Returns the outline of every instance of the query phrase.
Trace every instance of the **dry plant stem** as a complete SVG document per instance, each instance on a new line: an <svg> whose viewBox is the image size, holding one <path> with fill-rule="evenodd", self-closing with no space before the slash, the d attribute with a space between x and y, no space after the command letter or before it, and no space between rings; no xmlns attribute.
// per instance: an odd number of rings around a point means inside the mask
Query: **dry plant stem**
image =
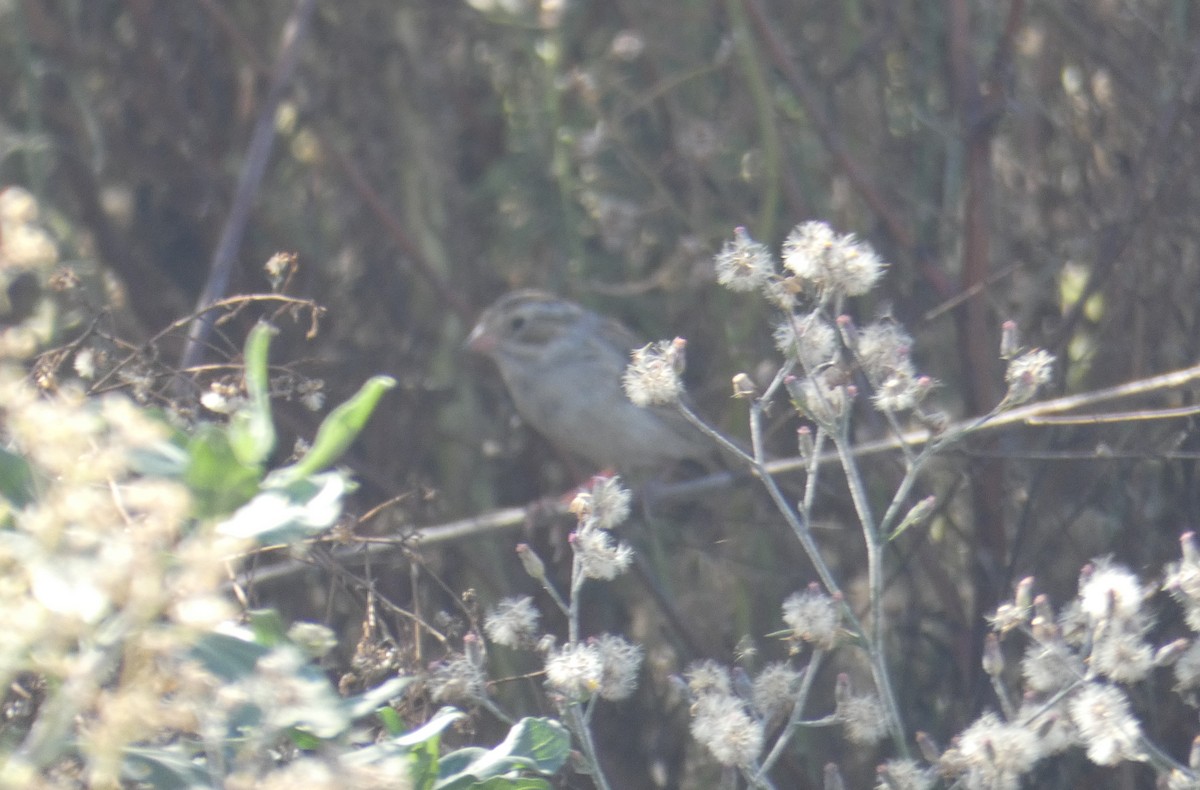
<svg viewBox="0 0 1200 790"><path fill-rule="evenodd" d="M325 123L316 123L315 128L322 150L330 154L329 161L338 168L366 206L379 222L381 228L404 252L406 260L447 305L465 322L473 318L474 310L435 267L384 197L371 184L359 166L335 142L338 138ZM228 14L216 0L199 0L200 7L208 13L229 38L243 58L251 65L259 77L267 78L268 67L259 54L258 48L248 40ZM294 97L308 116L317 118L321 116L304 97Z"/></svg>
<svg viewBox="0 0 1200 790"><path fill-rule="evenodd" d="M888 507L879 524L879 534L885 537L891 534L897 520L904 516L903 506L916 483L921 471L929 460L984 426L987 422L998 414L997 409L987 414L970 422L950 429L940 437L930 442L915 456L906 455L905 474L898 486ZM902 441L904 436L896 437Z"/></svg>
<svg viewBox="0 0 1200 790"><path fill-rule="evenodd" d="M505 713L493 702L488 697L481 696L471 698L474 703L487 710L502 722L511 727L516 724L516 720Z"/></svg>
<svg viewBox="0 0 1200 790"><path fill-rule="evenodd" d="M580 593L585 578L582 570L580 558L576 555L573 562L571 586L568 611L567 610L569 634L568 632L568 641L573 644L578 643L580 639L579 612Z"/></svg>
<svg viewBox="0 0 1200 790"><path fill-rule="evenodd" d="M907 757L908 750L903 727L886 664L886 657L881 645L884 626L882 611L882 547L872 526L871 514L853 457L842 452L848 480L852 480L851 490L864 530L868 554L868 571L870 582L870 604L874 627L869 635L850 607L832 572L824 560L808 526L808 520L793 508L765 467L762 437L762 412L759 400L751 407L750 416L752 457L738 451L741 457L747 458L757 476L761 479L777 509L793 530L829 593L840 601L845 615L853 630L862 640L869 659L874 682L888 718L888 729L898 752ZM682 414L694 425L722 443L736 449L730 442L704 423L681 401L677 406ZM834 440L840 452L845 445L845 436L842 441Z"/></svg>
<svg viewBox="0 0 1200 790"><path fill-rule="evenodd" d="M964 435L976 431L990 431L1018 424L1036 425L1037 417L1091 407L1106 402L1181 388L1200 379L1200 364L1096 391L1037 402L1004 411L966 419L952 425L939 438L924 428L858 444L849 451L856 459L906 447L926 445L912 465L918 471L930 457ZM381 541L367 547L367 551L383 553L405 546L431 546L441 543L475 537L490 532L517 527L527 522L530 510L526 507L510 507L443 524L415 529L411 534L388 545ZM837 452L824 452L825 434L818 429L814 438L814 452L810 458L794 457L748 464L765 481L770 475L806 471L806 490L801 512L806 515L811 512L817 474L822 465L839 460ZM659 497L693 496L698 493L730 486L735 478L727 472L719 472L697 480L674 484L658 492ZM309 569L310 565L299 560L275 564L251 574L239 574L237 583L248 583L252 578L261 583L286 578ZM906 475L879 525L881 534L890 534L891 525L902 515L900 508L916 481L914 476ZM790 368L785 367L766 390L761 400L765 404L778 389ZM312 303L275 295L262 295L254 299L273 299L306 306ZM566 504L555 503L548 508L551 515L562 516L567 513ZM352 560L360 548L352 547L335 555L340 559ZM730 448L740 457L745 454L740 448ZM213 306L225 306L230 299ZM132 356L117 366L128 364Z"/></svg>
<svg viewBox="0 0 1200 790"><path fill-rule="evenodd" d="M1143 732L1139 732L1137 744L1148 757L1148 762L1164 775L1178 770L1192 780L1198 779L1198 774L1189 767L1177 761L1164 751L1147 736ZM1022 719L1022 723L1030 723L1043 713L1051 709L1077 689L1089 682L1089 678L1076 672L1074 682L1058 691L1044 702L1038 710ZM1022 626L1021 632L1030 638L1033 643L1044 644L1042 640L1036 639L1031 629Z"/></svg>
<svg viewBox="0 0 1200 790"><path fill-rule="evenodd" d="M876 689L888 714L889 730L899 750L906 753L906 742L903 726L887 666L886 652L883 647L886 632L885 611L883 604L884 569L883 562L886 543L872 513L856 460L851 453L847 431L848 422L843 422L840 433L833 436L835 448L841 458L848 486L863 533L867 553L868 569L869 607L871 618L871 635L866 641L865 648L869 657Z"/></svg>
<svg viewBox="0 0 1200 790"><path fill-rule="evenodd" d="M764 788L767 790L775 790L775 786L766 775L766 771L759 765L756 760L750 764L741 768L741 772L747 783L752 786L758 788Z"/></svg>
<svg viewBox="0 0 1200 790"><path fill-rule="evenodd" d="M906 250L914 249L915 243L911 226L900 210L890 203L859 161L854 158L844 142L835 119L831 119L825 109L826 104L818 91L802 74L780 33L783 28L772 20L761 0L741 0L766 55L782 76L804 109L806 115L827 151L836 162L853 188L881 219L899 246Z"/></svg>
<svg viewBox="0 0 1200 790"><path fill-rule="evenodd" d="M310 332L315 333L317 318L323 309L311 300L276 294L254 294L229 297L214 302L174 321L139 346L124 346L132 348L132 352L118 362L89 388L89 392L98 392L123 368L139 358L143 358L164 338L173 332L192 323L210 311L229 309L232 313L252 303L263 302L279 302L282 310L302 308L309 311L312 319L312 328Z"/></svg>
<svg viewBox="0 0 1200 790"><path fill-rule="evenodd" d="M1005 685L1002 678L998 675L989 674L989 680L994 694L999 702L1002 713L1006 721L1014 721L1016 710L1012 702L1012 698L1009 690Z"/></svg>
<svg viewBox="0 0 1200 790"><path fill-rule="evenodd" d="M794 732L801 724L807 699L812 687L814 680L820 669L821 664L826 654L824 650L815 649L808 664L805 668L800 688L797 692L792 711L788 721L776 740L774 745L760 766L760 774L767 774L782 756Z"/></svg>
<svg viewBox="0 0 1200 790"><path fill-rule="evenodd" d="M1138 745L1148 757L1148 762L1162 774L1168 774L1174 771L1178 771L1194 782L1198 775L1186 765L1181 764L1175 760L1148 737L1144 733L1140 733L1138 739Z"/></svg>
<svg viewBox="0 0 1200 790"><path fill-rule="evenodd" d="M854 614L846 604L837 581L821 556L818 547L812 537L806 520L792 508L773 478L766 470L762 452L761 410L751 408L751 443L754 456L749 456L735 447L702 421L681 402L678 406L681 413L695 426L737 451L751 466L755 473L763 482L772 500L800 541L827 590L842 600L843 608L857 632L862 633L862 628Z"/></svg>
<svg viewBox="0 0 1200 790"><path fill-rule="evenodd" d="M724 448L735 455L744 462L752 465L756 462L753 457L720 433L709 426L702 420L682 401L677 401L676 405L682 415L694 426L718 443Z"/></svg>
<svg viewBox="0 0 1200 790"><path fill-rule="evenodd" d="M373 606L379 606L391 613L412 623L419 631L429 635L445 647L449 641L442 632L422 618L416 612L408 610L394 603L384 596L376 595L375 586L368 578L357 575L332 562L328 562L324 565L334 574L346 582L351 583L360 589L367 590L370 600L374 602Z"/></svg>
<svg viewBox="0 0 1200 790"><path fill-rule="evenodd" d="M542 587L562 613L569 618L571 618L571 608L553 585L548 578L543 577L540 581Z"/></svg>
<svg viewBox="0 0 1200 790"><path fill-rule="evenodd" d="M780 198L782 175L782 146L775 116L774 99L765 69L759 58L761 53L754 41L752 32L748 29L745 12L738 0L726 0L725 4L733 25L733 43L742 63L742 70L758 120L763 158L762 173L769 175L763 180L761 195L761 205L756 229L761 237L769 239L772 235Z"/></svg>
<svg viewBox="0 0 1200 790"><path fill-rule="evenodd" d="M276 135L275 119L278 107L291 83L316 5L315 0L298 0L282 30L280 52L274 68L268 92L259 111L231 206L212 259L208 278L198 304L200 310L224 296L230 282L237 254L256 197L268 164ZM213 324L207 313L203 313L190 328L180 367L186 368L199 362Z"/></svg>
<svg viewBox="0 0 1200 790"><path fill-rule="evenodd" d="M1200 379L1200 364L1163 374L1095 391L1038 402L1000 412L995 411L960 421L951 426L938 438L925 429L904 432L899 435L857 444L850 452L856 459L909 446L928 445L913 464L919 468L927 459L926 454L933 454L975 430L988 431L1019 424L1036 424L1037 417L1070 411L1120 399L1180 388ZM475 536L482 533L523 523L529 513L525 507L513 507L441 525L421 529L414 537L419 543L432 544ZM791 458L762 462L765 472L772 475L799 469L809 471L839 459L839 454L822 452L822 432L817 431L816 451L811 459ZM703 423L693 422L699 428L748 462L754 460ZM767 403L794 368L789 366L782 369L760 399ZM556 516L567 513L566 505L555 505L550 511ZM281 299L307 305L303 300L267 295L255 298Z"/></svg>
<svg viewBox="0 0 1200 790"><path fill-rule="evenodd" d="M425 619L421 613L423 600L422 587L420 583L421 565L415 562L409 562L410 574L409 579L410 597L413 602L413 610L414 620L409 624L412 630L410 636L414 649L414 656L417 665L424 664L424 644L422 628Z"/></svg>
<svg viewBox="0 0 1200 790"><path fill-rule="evenodd" d="M811 514L814 503L819 480L819 476L822 465L820 459L828 439L827 434L822 430L818 430L813 443L813 454L809 461L805 476L804 489L804 496L802 502L802 513L806 522L811 523Z"/></svg>
<svg viewBox="0 0 1200 790"><path fill-rule="evenodd" d="M1200 364L1156 376L1140 379L1100 390L1033 403L1001 411L994 410L986 415L967 418L949 427L941 436L949 437L977 430L993 430L1017 424L1030 424L1036 417L1065 412L1115 400L1180 388L1200 379ZM918 429L896 436L860 443L851 451L856 458L895 450L907 445L912 446L925 445L939 440L928 429ZM806 467L804 459L790 458L765 463L767 471L772 474L794 471ZM838 459L837 453L820 455L819 463L828 463Z"/></svg>
<svg viewBox="0 0 1200 790"><path fill-rule="evenodd" d="M581 751L590 769L592 778L599 790L611 790L606 778L601 769L590 730L580 711L581 706L577 703L572 703L567 706L567 717L580 744Z"/></svg>
<svg viewBox="0 0 1200 790"><path fill-rule="evenodd" d="M590 723L592 707L585 708L581 703L572 702L567 705L567 716L570 723L570 728L575 734L596 786L601 790L609 790L609 786L600 766L590 728ZM582 563L577 552L573 560L569 601L565 611L568 618L568 644L580 644L580 627L579 623L581 590L586 578L582 569ZM544 580L543 585L561 608L563 604L561 597L554 592L548 580Z"/></svg>

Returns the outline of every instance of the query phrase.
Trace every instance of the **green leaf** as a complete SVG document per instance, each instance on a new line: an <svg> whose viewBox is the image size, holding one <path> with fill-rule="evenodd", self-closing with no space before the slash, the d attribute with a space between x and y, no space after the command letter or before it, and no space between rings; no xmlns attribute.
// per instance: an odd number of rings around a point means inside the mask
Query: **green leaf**
<svg viewBox="0 0 1200 790"><path fill-rule="evenodd" d="M19 509L30 503L34 497L34 480L32 470L24 458L0 447L0 495L9 501L13 507Z"/></svg>
<svg viewBox="0 0 1200 790"><path fill-rule="evenodd" d="M122 768L122 777L129 785L147 786L162 790L205 788L211 787L211 777L202 763L197 762L178 745L160 748L125 747Z"/></svg>
<svg viewBox="0 0 1200 790"><path fill-rule="evenodd" d="M413 676L393 678L356 696L344 699L342 704L348 717L352 719L357 719L375 712L380 709L393 710L385 707L387 701L400 695L414 680Z"/></svg>
<svg viewBox="0 0 1200 790"><path fill-rule="evenodd" d="M493 749L467 748L443 756L439 763L439 781L435 786L436 790L455 790L477 786L477 783L522 770L548 775L555 773L568 759L570 751L570 737L565 727L554 719L540 718L525 718L514 724L504 741Z"/></svg>
<svg viewBox="0 0 1200 790"><path fill-rule="evenodd" d="M427 722L420 727L391 740L390 743L402 746L414 746L434 738L456 721L464 717L463 712L451 707L443 707Z"/></svg>
<svg viewBox="0 0 1200 790"><path fill-rule="evenodd" d="M538 777L514 777L518 771L548 775L558 771L569 756L570 738L564 727L552 719L525 719L514 725L505 741L494 749L472 747L459 750L439 759L438 748L441 733L465 714L448 707L440 710L425 724L410 732L359 750L344 758L354 764L370 764L400 752L407 753L414 788L421 790L459 790L467 787L485 790L547 790L551 785Z"/></svg>
<svg viewBox="0 0 1200 790"><path fill-rule="evenodd" d="M259 323L251 331L247 339L244 354L244 376L248 398L248 403L234 414L229 427L230 442L234 453L240 462L248 466L261 466L274 448L276 438L272 420L269 393L268 353L271 337L278 330L265 323Z"/></svg>
<svg viewBox="0 0 1200 790"><path fill-rule="evenodd" d="M296 464L278 470L268 479L268 483L283 484L306 477L329 467L342 456L362 430L382 395L397 384L393 378L386 376L374 376L364 384L353 397L330 412L320 426L311 448Z"/></svg>
<svg viewBox="0 0 1200 790"><path fill-rule="evenodd" d="M548 790L551 786L549 782L543 779L535 777L519 777L515 778L503 777L498 777L484 781L473 783L467 786L474 790Z"/></svg>
<svg viewBox="0 0 1200 790"><path fill-rule="evenodd" d="M350 478L339 472L331 472L293 481L285 485L270 484L216 528L222 534L237 537L252 538L264 545L288 543L317 534L333 525L340 515L344 496L351 487Z"/></svg>
<svg viewBox="0 0 1200 790"><path fill-rule="evenodd" d="M184 446L189 439L185 435L178 444L170 441L161 442L151 446L134 448L130 451L129 458L132 469L138 473L147 477L182 478L186 475L190 462L190 458Z"/></svg>
<svg viewBox="0 0 1200 790"><path fill-rule="evenodd" d="M194 495L198 517L226 515L250 500L258 489L261 473L258 467L244 465L234 453L225 430L213 424L203 424L197 428L187 444L188 463L183 479Z"/></svg>
<svg viewBox="0 0 1200 790"><path fill-rule="evenodd" d="M202 636L190 650L192 657L200 661L204 668L218 677L229 682L237 682L254 674L256 664L259 659L270 652L270 648L250 640L222 633L210 633Z"/></svg>
<svg viewBox="0 0 1200 790"><path fill-rule="evenodd" d="M409 761L410 773L415 790L431 790L437 781L439 768L439 751L440 733L466 715L451 707L443 707L429 721L415 730L368 747L362 748L342 758L349 764L368 765L376 761L400 754L406 754Z"/></svg>
<svg viewBox="0 0 1200 790"><path fill-rule="evenodd" d="M375 714L384 727L387 733L394 736L403 732L403 722L397 710L389 706L383 706L376 709Z"/></svg>
<svg viewBox="0 0 1200 790"><path fill-rule="evenodd" d="M322 744L321 739L310 733L299 729L293 729L288 732L288 737L297 748L306 751L316 751Z"/></svg>
<svg viewBox="0 0 1200 790"><path fill-rule="evenodd" d="M277 678L278 682L288 684L288 702L264 712L254 703L247 704L239 711L237 727L250 732L266 721L277 731L295 728L318 739L333 738L345 731L351 722L336 692L323 672L305 659L292 660L301 653L294 645L286 644L273 648L247 638L226 634L206 634L192 647L191 654L208 670L224 680L235 682L255 676L263 658L279 651L281 660L272 662L271 673L279 677L286 672L286 679ZM293 740L308 742L304 737L293 733Z"/></svg>
<svg viewBox="0 0 1200 790"><path fill-rule="evenodd" d="M414 790L431 790L437 781L439 766L438 752L439 736L436 734L428 739L414 745L409 751L409 762L410 772L414 785Z"/></svg>
<svg viewBox="0 0 1200 790"><path fill-rule="evenodd" d="M287 628L279 612L274 609L259 609L248 612L249 625L256 644L271 647L287 642Z"/></svg>

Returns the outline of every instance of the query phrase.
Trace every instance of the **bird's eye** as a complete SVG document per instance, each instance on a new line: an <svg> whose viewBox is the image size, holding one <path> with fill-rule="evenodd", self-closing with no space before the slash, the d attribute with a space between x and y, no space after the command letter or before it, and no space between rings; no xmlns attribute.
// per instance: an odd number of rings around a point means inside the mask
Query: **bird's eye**
<svg viewBox="0 0 1200 790"><path fill-rule="evenodd" d="M518 315L511 318L509 324L510 331L517 332L522 329L526 322L526 317Z"/></svg>

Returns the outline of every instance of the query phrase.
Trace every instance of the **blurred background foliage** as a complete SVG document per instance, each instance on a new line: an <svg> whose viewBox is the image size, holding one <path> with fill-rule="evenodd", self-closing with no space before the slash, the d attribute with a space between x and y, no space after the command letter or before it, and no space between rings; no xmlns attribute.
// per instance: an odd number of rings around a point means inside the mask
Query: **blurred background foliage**
<svg viewBox="0 0 1200 790"><path fill-rule="evenodd" d="M35 195L64 260L112 276L92 315L63 325L62 344L93 320L137 344L193 311L211 278L222 232L241 220L225 295L269 290L261 264L280 249L296 253L299 267L288 292L326 307L314 339L303 320L289 325L276 345L337 404L375 372L400 381L353 454L360 511L402 496L362 531L389 535L566 490L578 473L518 424L494 373L460 347L478 312L509 287L543 287L622 318L647 338L688 337L690 377L704 413L737 435L744 410L726 395L733 372L761 375L775 364L766 305L716 287L710 259L739 224L775 248L794 223L816 217L868 239L891 264L883 289L853 308L860 321L890 313L914 333L917 365L940 380L939 403L955 417L986 412L1003 394L999 323L1016 319L1027 342L1058 354L1062 389L1080 392L1194 364L1200 344L1200 127L1200 15L1191 0L1055 0L1048 2L733 0L645 3L628 0L383 0L270 2L111 0L0 0L0 185L22 185ZM1178 533L1196 522L1195 430L1191 420L1012 430L971 444L927 483L948 504L928 530L897 545L892 614L909 727L948 737L990 702L977 670L982 616L1026 574L1062 601L1085 560L1112 552L1147 574L1176 553ZM705 579L708 591L678 590L684 618L703 610L704 652L726 659L745 633L772 651L780 600L812 575L771 514L749 501L701 526L668 528L656 539L680 578ZM483 602L532 587L511 555L511 534L392 558L378 584L401 607L454 610L452 595L476 587ZM315 573L290 603L341 623L349 652L362 631L364 598ZM607 739L637 741L622 755L628 788L683 771L658 736L611 727ZM842 488L829 482L825 544L845 578L855 578L859 549ZM252 315L221 324L203 361L215 366L233 360ZM687 656L649 629L650 674L676 671ZM1163 709L1147 727L1180 756L1191 733L1170 735L1184 712ZM321 418L293 403L281 406L282 432L309 438ZM410 644L411 626L395 618L391 634L412 664L437 658L437 645ZM778 455L794 454L794 426L780 408L773 441ZM823 760L845 758L826 744L823 759L793 764L798 777L818 777ZM897 474L886 458L871 466L881 497ZM174 395L164 380L138 394L158 406ZM155 343L158 364L177 362L181 342ZM1188 405L1191 393L1176 393L1133 406ZM9 273L4 281L15 304L29 281ZM445 583L422 605L417 592L432 575ZM270 133L271 152L252 147L256 124ZM552 555L553 539L526 531ZM864 439L883 429L864 419ZM222 369L196 372L202 385ZM246 175L264 165L261 185Z"/></svg>

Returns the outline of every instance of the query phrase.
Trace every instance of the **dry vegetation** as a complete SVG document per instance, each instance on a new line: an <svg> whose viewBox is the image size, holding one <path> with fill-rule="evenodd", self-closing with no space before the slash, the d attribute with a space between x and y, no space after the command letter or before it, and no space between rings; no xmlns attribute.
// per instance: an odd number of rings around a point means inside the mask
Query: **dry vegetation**
<svg viewBox="0 0 1200 790"><path fill-rule="evenodd" d="M518 423L494 371L463 352L462 341L481 309L509 287L542 287L623 319L648 339L687 337L689 388L710 422L747 442L745 404L728 398L730 376L743 371L763 384L778 365L768 304L718 287L712 258L739 225L775 250L794 224L815 217L869 241L890 266L878 289L848 305L860 325L889 314L913 333L915 363L941 383L929 399L954 420L985 414L1006 394L1000 325L1015 320L1025 342L1057 357L1051 396L1091 391L1191 366L1200 355L1200 15L1190 0L1103 0L906 2L409 0L154 3L143 0L0 0L0 185L28 188L57 252L4 267L3 353L22 358L46 391L77 380L83 353L91 395L120 389L189 423L239 393L241 344L260 316L282 327L271 357L281 464L297 438L311 440L324 412L377 372L399 381L345 460L360 483L336 538L297 558L263 552L238 579L239 602L330 625L339 643L325 667L345 691L360 691L388 673L423 672L481 634L482 613L506 595L540 595L512 548L531 543L562 584L570 571L562 506L543 504L521 514L505 511L569 489L581 473ZM1072 598L1084 563L1110 553L1146 581L1158 580L1200 512L1192 390L1175 387L1083 410L1123 412L1117 420L1008 426L963 441L922 477L911 498L937 497L936 516L890 546L883 599L898 700L907 733L926 732L943 745L998 702L983 665L987 616L1029 575L1057 603ZM756 484L743 480L728 494L635 516L630 535L669 604L652 603L643 580L620 581L587 601L584 633L624 632L646 649L639 695L596 710L597 749L615 787L709 786L717 771L687 737L688 706L667 680L699 657L757 667L785 657L779 604L818 576ZM812 515L822 552L860 614L870 600L862 541L845 481L829 472ZM821 787L825 763L839 762L851 787L868 787L891 746L871 753L822 730L805 736L777 768L779 786ZM1148 736L1186 765L1196 712L1176 696L1138 686L1130 695ZM1038 770L1036 786L1144 787L1154 780L1145 764L1099 770L1078 754ZM894 452L862 458L867 494L886 504L904 472ZM766 417L766 448L775 458L796 455L796 416L782 401ZM539 677L494 686L506 707L548 714ZM185 341L201 299L275 293L230 304L199 345ZM479 709L448 740L496 743L508 727ZM1164 603L1148 637L1157 645L1188 634L1182 615ZM833 660L816 680L813 708L832 708L837 673L862 667ZM497 648L491 677L522 676L539 666ZM889 424L864 410L853 426L859 443L888 437ZM450 523L471 537L420 543L399 539ZM413 692L401 716L419 724L437 705ZM261 265L282 249L295 255L276 282ZM366 538L379 543L369 555L344 548Z"/></svg>

